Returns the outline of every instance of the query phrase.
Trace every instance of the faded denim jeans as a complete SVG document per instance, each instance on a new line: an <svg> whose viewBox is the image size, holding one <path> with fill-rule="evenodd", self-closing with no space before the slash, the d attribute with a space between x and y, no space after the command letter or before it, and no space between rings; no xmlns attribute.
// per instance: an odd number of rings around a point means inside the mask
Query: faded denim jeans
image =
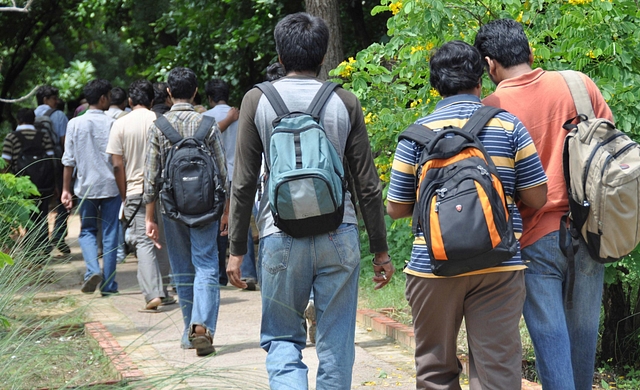
<svg viewBox="0 0 640 390"><path fill-rule="evenodd" d="M302 350L306 345L306 338L304 312L312 290L314 294L317 320L316 349L319 361L316 389L324 390L350 389L355 355L354 341L360 259L358 230L354 224L343 224L335 231L325 234L301 238L294 238L282 232L263 237L260 241L262 309L261 347L268 352L266 363L271 389L308 389L308 368L302 361Z"/></svg>
<svg viewBox="0 0 640 390"><path fill-rule="evenodd" d="M536 358L536 368L544 389L565 390L590 390L592 387L604 277L604 266L590 258L585 244L581 242L580 247L575 256L575 283L573 293L573 308L569 311L565 306L568 278L568 261L559 248L559 233L556 231L543 237L535 243L521 250L523 259L531 261L525 273L526 297L523 313L534 347Z"/></svg>
<svg viewBox="0 0 640 390"><path fill-rule="evenodd" d="M191 228L179 222L170 219L165 215L163 215L167 248L172 271L173 280L176 286L185 327L181 342L182 348L189 348L191 344L188 339L190 330L193 325L203 325L213 337L215 333L220 303L220 291L218 277L219 270L216 237L218 226L218 222L195 228Z"/></svg>

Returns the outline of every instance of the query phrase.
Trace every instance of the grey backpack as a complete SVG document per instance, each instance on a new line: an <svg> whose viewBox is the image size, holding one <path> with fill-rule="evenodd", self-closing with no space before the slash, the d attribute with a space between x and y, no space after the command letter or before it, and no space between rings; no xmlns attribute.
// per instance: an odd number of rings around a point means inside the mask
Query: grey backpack
<svg viewBox="0 0 640 390"><path fill-rule="evenodd" d="M58 109L51 108L42 115L36 117L34 123L34 127L39 130L46 132L51 140L53 144L54 150L54 154L57 159L61 159L63 154L63 145L61 145L61 140L57 133L55 132L53 123L50 117Z"/></svg>
<svg viewBox="0 0 640 390"><path fill-rule="evenodd" d="M162 186L160 192L160 198L164 208L164 213L170 218L191 227L203 226L219 220L225 207L226 195L224 187L225 179L221 174L214 157L203 142L214 124L214 117L204 116L196 132L193 137L183 138L173 127L166 117L162 116L155 120L156 125L170 142L172 146L168 151L162 173Z"/></svg>
<svg viewBox="0 0 640 390"><path fill-rule="evenodd" d="M630 253L640 241L640 146L608 120L596 118L587 89L579 73L572 71L562 71L561 73L568 85L574 101L578 115L565 123L564 128L569 131L565 140L563 156L563 169L569 197L570 215L564 217L559 231L566 237L567 231L571 233L573 240L572 248L566 247L562 251L574 251L577 247L577 239L584 240L592 258L602 263L613 262ZM576 118L579 124L571 124Z"/></svg>

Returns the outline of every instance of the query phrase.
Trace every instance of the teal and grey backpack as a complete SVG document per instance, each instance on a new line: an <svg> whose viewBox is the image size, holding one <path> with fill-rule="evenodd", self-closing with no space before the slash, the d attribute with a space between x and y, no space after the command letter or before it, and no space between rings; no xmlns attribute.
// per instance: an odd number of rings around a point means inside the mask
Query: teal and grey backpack
<svg viewBox="0 0 640 390"><path fill-rule="evenodd" d="M265 95L277 114L270 137L267 159L269 174L267 190L269 194L270 206L276 227L294 237L303 237L326 233L336 229L342 222L344 212L345 182L343 165L339 155L329 140L320 120L321 111L337 85L331 82L324 83L305 112L290 112L274 86L269 81L256 85Z"/></svg>

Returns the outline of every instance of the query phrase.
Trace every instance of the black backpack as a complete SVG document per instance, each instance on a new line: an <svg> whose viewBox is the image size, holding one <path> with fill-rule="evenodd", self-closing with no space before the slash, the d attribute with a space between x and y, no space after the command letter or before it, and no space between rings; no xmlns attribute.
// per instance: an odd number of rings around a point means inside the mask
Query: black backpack
<svg viewBox="0 0 640 390"><path fill-rule="evenodd" d="M398 138L411 140L424 147L419 164L417 198L413 213L413 229L415 234L418 224L424 234L430 257L432 272L439 276L453 276L496 266L513 257L517 252L517 241L514 235L512 217L509 213L502 183L494 163L477 136L489 120L504 110L483 106L475 112L462 129L448 126L437 132L423 126L412 124Z"/></svg>
<svg viewBox="0 0 640 390"><path fill-rule="evenodd" d="M34 138L29 140L19 131L12 133L19 141L21 145L21 150L14 162L13 169L16 176L28 176L31 181L35 185L42 196L47 196L53 194L55 188L53 157L47 155L43 145L44 133L41 131L36 131Z"/></svg>
<svg viewBox="0 0 640 390"><path fill-rule="evenodd" d="M193 137L183 138L173 127L165 117L161 116L155 121L156 125L172 145L167 154L165 164L162 173L162 186L160 192L160 198L167 216L173 220L181 222L190 227L197 227L212 223L219 220L224 209L226 200L226 193L224 187L225 179L221 175L215 159L204 143L205 139L214 123L214 117L204 116L196 132Z"/></svg>

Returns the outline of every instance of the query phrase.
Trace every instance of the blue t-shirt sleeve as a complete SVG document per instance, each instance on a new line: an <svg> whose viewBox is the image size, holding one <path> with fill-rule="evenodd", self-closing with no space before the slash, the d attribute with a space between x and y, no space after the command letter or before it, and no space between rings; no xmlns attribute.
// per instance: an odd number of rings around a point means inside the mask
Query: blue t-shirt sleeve
<svg viewBox="0 0 640 390"><path fill-rule="evenodd" d="M68 118L66 116L62 111L59 110L54 112L51 116L51 120L53 123L55 131L59 138L65 137L68 122Z"/></svg>
<svg viewBox="0 0 640 390"><path fill-rule="evenodd" d="M407 204L415 203L416 199L416 168L420 154L417 146L414 142L402 139L398 144L395 154L391 172L390 182L387 199L393 202Z"/></svg>
<svg viewBox="0 0 640 390"><path fill-rule="evenodd" d="M516 190L523 190L543 184L547 182L547 178L538 155L537 151L528 131L516 117L514 123L514 130L513 134L515 147L516 150L514 167L516 176L516 182L515 184Z"/></svg>

